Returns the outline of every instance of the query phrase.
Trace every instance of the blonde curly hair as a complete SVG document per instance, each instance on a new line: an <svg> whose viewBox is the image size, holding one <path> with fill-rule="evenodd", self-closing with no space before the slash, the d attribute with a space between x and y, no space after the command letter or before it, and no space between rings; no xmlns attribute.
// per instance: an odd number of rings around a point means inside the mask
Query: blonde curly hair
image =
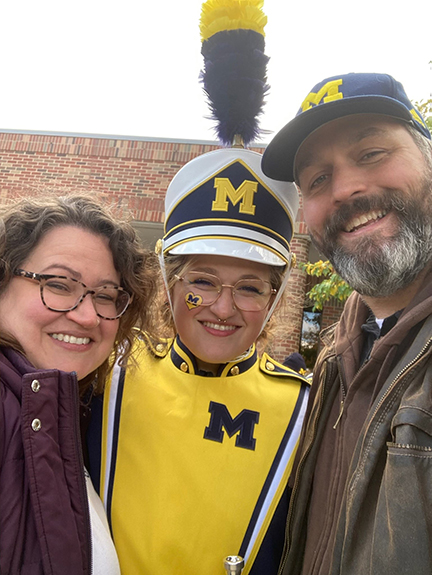
<svg viewBox="0 0 432 575"><path fill-rule="evenodd" d="M157 332L162 339L175 337L176 332L174 320L162 279L160 277L159 300L158 307ZM194 265L195 259L193 255L174 255L168 254L164 259L165 273L167 288L171 294L177 280L176 276L181 276ZM258 350L262 351L273 334L273 328L275 323L277 323L277 315L273 314L258 338L257 343ZM281 286L284 275L286 271L286 267L280 266L270 266L270 281L272 288L278 290ZM280 299L277 309L281 310L285 304L284 296Z"/></svg>

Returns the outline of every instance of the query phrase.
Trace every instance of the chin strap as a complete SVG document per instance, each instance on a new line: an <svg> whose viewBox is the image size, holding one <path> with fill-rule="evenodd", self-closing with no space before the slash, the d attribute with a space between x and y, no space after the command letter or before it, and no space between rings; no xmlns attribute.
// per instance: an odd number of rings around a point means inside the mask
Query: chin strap
<svg viewBox="0 0 432 575"><path fill-rule="evenodd" d="M172 301L167 279L166 270L164 262L163 249L163 240L159 239L156 244L155 249L156 254L157 254L161 271L164 284L168 302L169 304L174 324L175 325L175 318L174 313ZM175 326L175 329L177 333L177 327Z"/></svg>
<svg viewBox="0 0 432 575"><path fill-rule="evenodd" d="M286 267L286 269L279 289L270 308L269 309L258 335L261 334L272 315L284 292L290 276L291 270L296 264L296 256L292 252L290 255L290 260ZM163 251L162 246L163 248L162 240L158 240L156 244L155 251L158 256L161 271L172 316L175 326L175 319L170 292L168 288L168 284L164 262ZM249 348L244 354L232 361L236 361L243 358L249 353L251 348ZM175 327L176 331L178 332L176 325ZM219 319L218 321L223 321Z"/></svg>
<svg viewBox="0 0 432 575"><path fill-rule="evenodd" d="M296 265L296 259L295 254L291 253L290 256L290 260L287 266L279 289L270 308L269 309L260 331L260 335L261 334L272 315L282 296L284 292L290 276L291 270Z"/></svg>

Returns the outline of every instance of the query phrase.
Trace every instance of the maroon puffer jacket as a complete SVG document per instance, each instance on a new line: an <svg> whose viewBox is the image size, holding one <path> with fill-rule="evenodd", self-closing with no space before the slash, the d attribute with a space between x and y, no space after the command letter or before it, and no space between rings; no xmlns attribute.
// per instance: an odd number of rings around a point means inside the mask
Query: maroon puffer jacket
<svg viewBox="0 0 432 575"><path fill-rule="evenodd" d="M80 440L78 386L75 374L52 370L36 370L19 354L11 349L1 347L0 353L0 575L91 575L91 542L89 513Z"/></svg>

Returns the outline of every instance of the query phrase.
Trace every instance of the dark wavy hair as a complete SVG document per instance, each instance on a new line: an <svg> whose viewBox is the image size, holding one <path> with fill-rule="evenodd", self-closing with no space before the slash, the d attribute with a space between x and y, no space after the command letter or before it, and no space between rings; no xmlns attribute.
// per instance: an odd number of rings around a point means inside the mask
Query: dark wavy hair
<svg viewBox="0 0 432 575"><path fill-rule="evenodd" d="M69 194L61 197L52 195L29 198L22 198L10 204L0 206L0 297L13 277L14 271L22 265L36 247L45 234L54 228L62 226L73 226L107 238L116 270L120 276L122 285L133 297L130 305L125 313L120 319L113 354L92 373L79 382L80 394L84 395L91 385L96 393L100 393L103 389L107 377L114 364L118 359L122 365L130 355L135 335L135 327L150 332L152 303L156 292L154 268L155 263L153 254L141 246L137 235L131 224L116 217L110 208L90 196ZM6 333L0 333L0 345L11 347L23 353L20 343Z"/></svg>

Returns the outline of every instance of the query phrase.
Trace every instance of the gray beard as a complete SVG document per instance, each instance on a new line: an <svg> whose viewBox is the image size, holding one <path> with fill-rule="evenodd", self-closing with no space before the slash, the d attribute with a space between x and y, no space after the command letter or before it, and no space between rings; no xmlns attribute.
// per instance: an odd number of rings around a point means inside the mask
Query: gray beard
<svg viewBox="0 0 432 575"><path fill-rule="evenodd" d="M351 287L362 295L377 298L387 297L407 287L416 279L419 274L432 260L432 198L430 181L423 181L421 188L410 196L396 190L389 190L378 196L359 199L343 207L327 221L322 243L312 236L315 244L330 261L337 272ZM343 247L337 244L338 233L353 216L381 207L389 211L394 209L399 221L399 228L393 236L384 240L373 236L362 238L355 247L355 251L349 252Z"/></svg>

